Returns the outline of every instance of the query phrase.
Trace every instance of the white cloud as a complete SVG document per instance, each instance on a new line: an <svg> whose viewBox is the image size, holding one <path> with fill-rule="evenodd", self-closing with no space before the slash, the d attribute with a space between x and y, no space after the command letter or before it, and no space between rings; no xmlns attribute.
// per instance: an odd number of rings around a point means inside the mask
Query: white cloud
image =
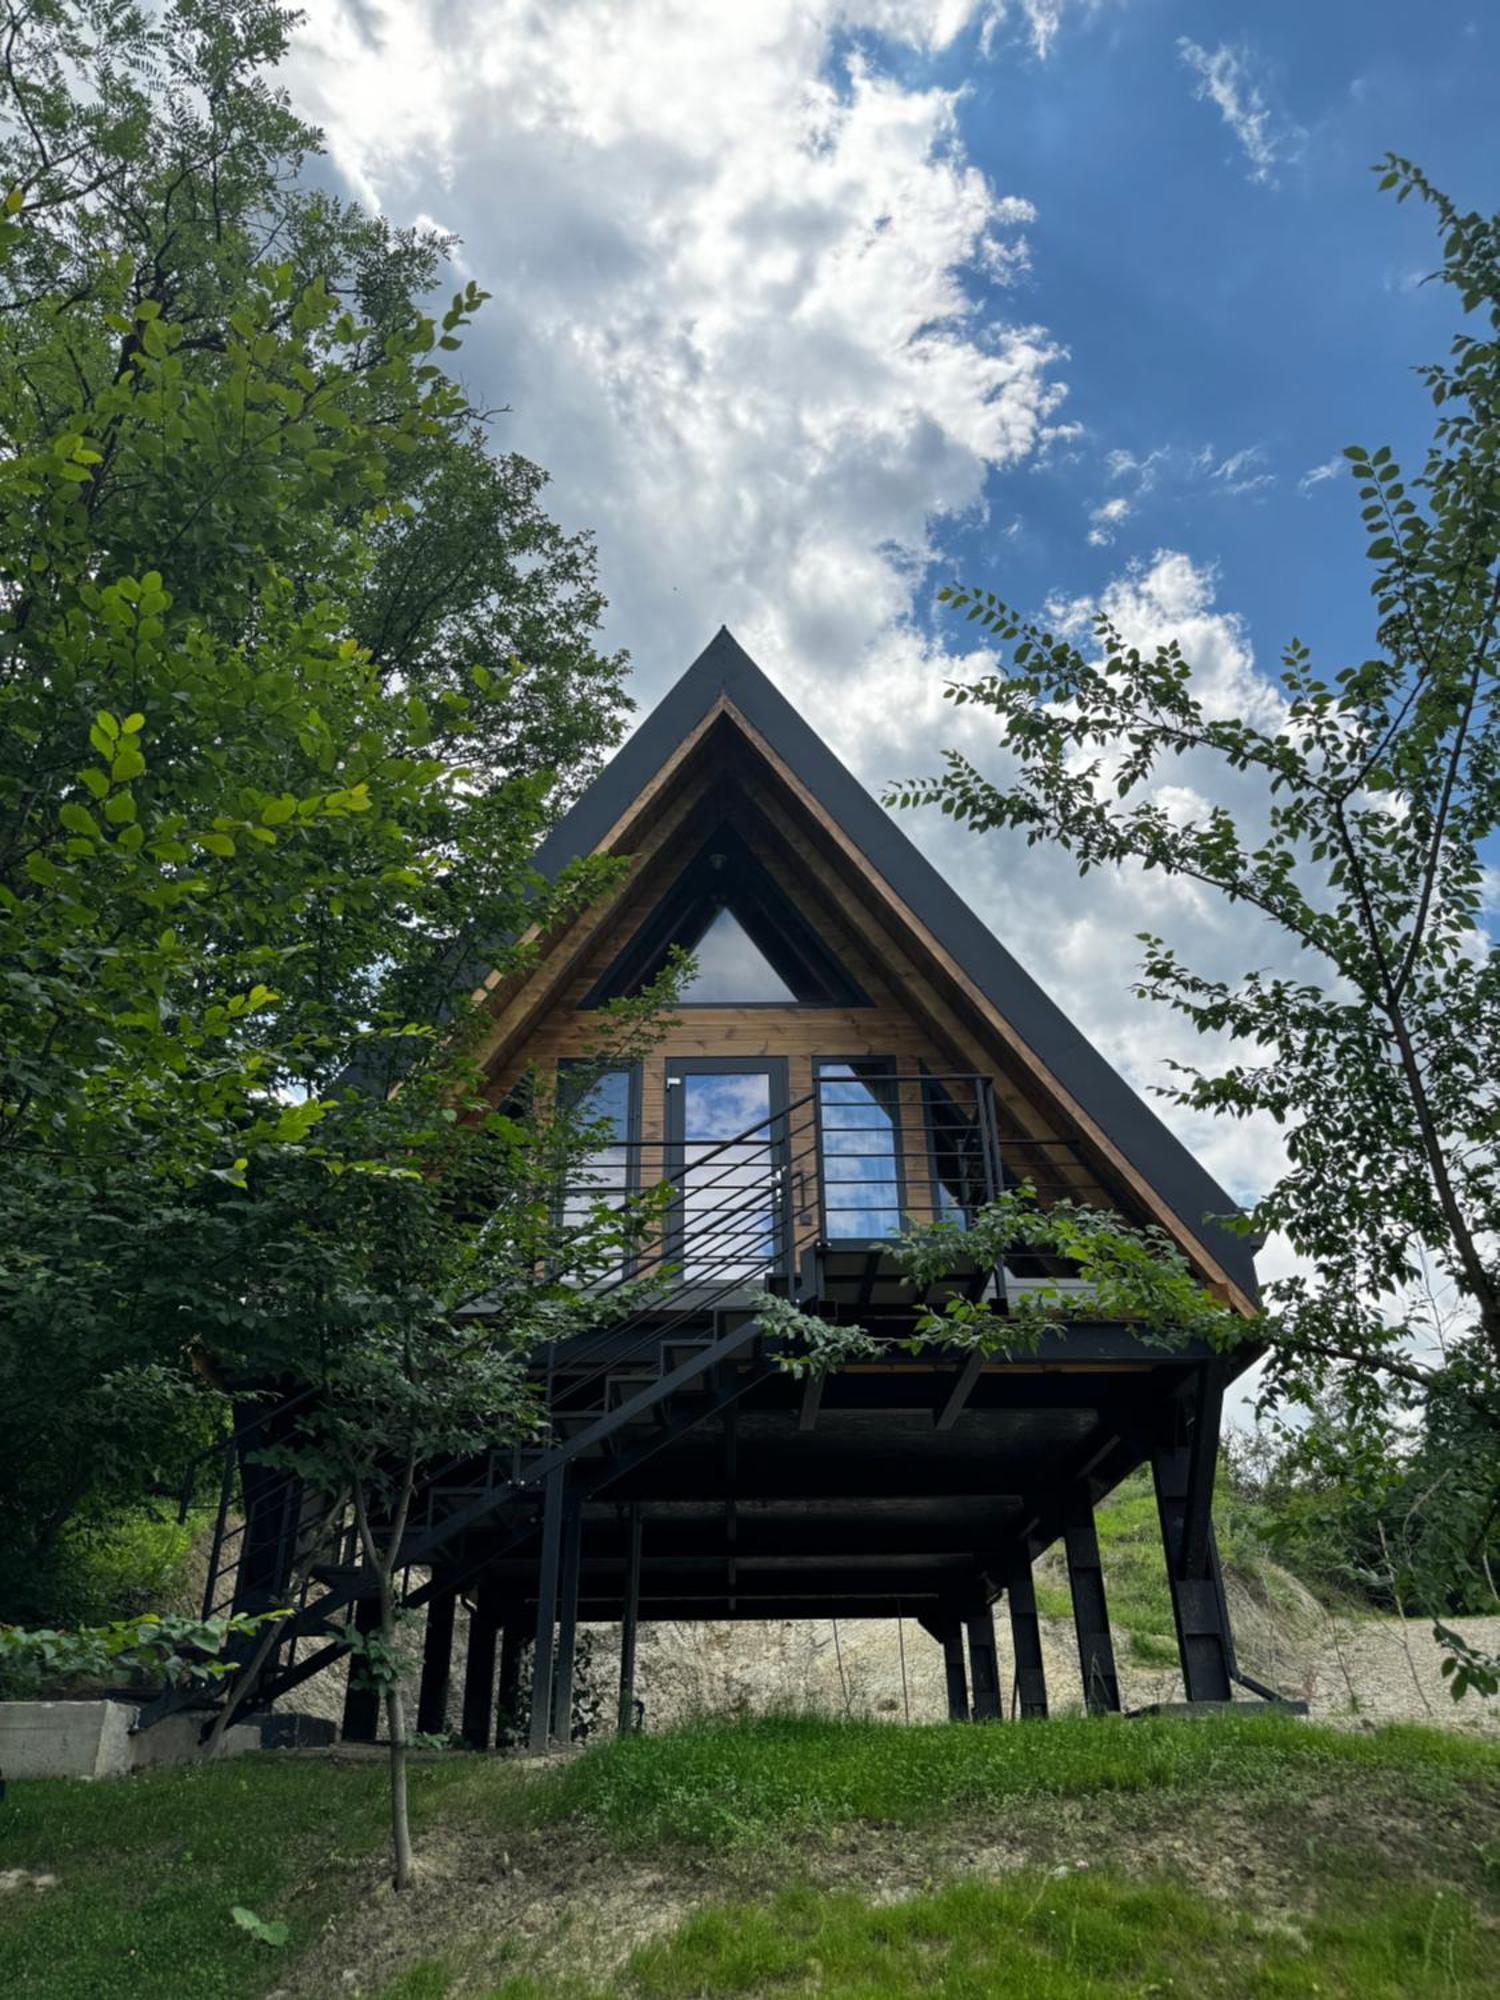
<svg viewBox="0 0 1500 2000"><path fill-rule="evenodd" d="M1248 48L1222 44L1211 52L1185 36L1178 40L1179 55L1196 77L1195 95L1213 104L1249 162L1251 181L1274 185L1276 166L1296 159L1306 136L1299 127L1274 112L1255 73L1257 65Z"/></svg>
<svg viewBox="0 0 1500 2000"><path fill-rule="evenodd" d="M1328 460L1311 468L1300 477L1298 484L1299 493L1306 495L1319 485L1335 478L1346 468L1347 462L1342 454L1336 454Z"/></svg>
<svg viewBox="0 0 1500 2000"><path fill-rule="evenodd" d="M1212 448L1205 448L1208 477L1219 482L1226 493L1235 496L1261 491L1276 483L1276 475L1266 469L1266 451L1262 445L1245 447L1214 464Z"/></svg>
<svg viewBox="0 0 1500 2000"><path fill-rule="evenodd" d="M350 184L402 222L426 213L458 233L475 278L495 295L458 358L480 401L512 407L494 435L549 467L554 513L597 530L613 640L633 648L637 698L649 704L724 621L871 787L934 766L947 743L991 757L994 727L942 698L968 636L960 624L924 632L914 610L947 523L983 516L995 476L1077 448L1082 432L1062 419L1064 349L1043 326L976 313L970 277L1040 220L1023 190L994 189L964 155L954 92L902 82L877 63L878 36L918 49L943 45L987 11L963 0L760 0L752 7L704 7L695 0L490 0L457 9L441 0L322 0L297 42L287 78ZM1242 969L1246 924L1187 885L1141 875L1078 881L1063 856L999 836L979 841L934 815L913 815L907 828L1037 977L1140 1088L1161 1082L1163 1058L1201 1052L1176 1018L1128 998L1142 928L1163 930L1209 969ZM1114 582L1098 601L1140 640L1176 628L1226 713L1254 714L1266 695L1241 625L1215 604L1213 572L1165 552ZM1229 1187L1253 1191L1270 1177L1275 1135L1167 1114ZM1103 519L1118 523L1173 460L1113 454L1109 466L1123 488L1101 499ZM1174 811L1215 793L1216 775L1185 767L1172 773ZM996 502L995 542L1019 527L1009 495ZM1015 15L1040 42L1055 9Z"/></svg>
<svg viewBox="0 0 1500 2000"><path fill-rule="evenodd" d="M1092 510L1089 517L1090 523L1088 541L1091 545L1104 546L1114 542L1116 529L1132 513L1131 502L1123 496L1113 496Z"/></svg>
<svg viewBox="0 0 1500 2000"><path fill-rule="evenodd" d="M636 652L639 694L653 696L723 620L784 678L845 672L909 620L915 583L932 554L935 523L982 508L990 473L1029 460L1060 437L1062 347L1040 325L980 317L971 301L975 278L999 264L1015 274L1035 208L1022 191L993 188L963 153L954 91L901 84L865 48L830 67L860 29L920 48L943 44L984 10L952 0L761 0L753 7L702 8L695 0L493 0L461 10L424 0L329 0L298 39L290 79L349 181L400 219L425 210L462 235L465 257L493 298L460 358L466 375L514 410L496 437L532 454L554 474L559 510L598 529L614 611L611 629Z"/></svg>

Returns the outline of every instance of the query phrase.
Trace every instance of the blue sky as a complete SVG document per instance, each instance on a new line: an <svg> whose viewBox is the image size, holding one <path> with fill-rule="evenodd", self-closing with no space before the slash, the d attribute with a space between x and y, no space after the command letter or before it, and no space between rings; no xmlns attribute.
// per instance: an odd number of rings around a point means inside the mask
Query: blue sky
<svg viewBox="0 0 1500 2000"><path fill-rule="evenodd" d="M1369 166L1390 149L1415 160L1464 207L1494 207L1500 195L1500 11L1446 0L1418 9L1382 0L1261 0L1255 7L1204 0L1130 0L1069 24L1046 60L978 55L972 32L929 63L934 80L968 86L957 120L968 155L1000 185L1024 192L1040 212L1026 304L1071 349L1069 416L1087 427L1090 443L1039 474L1019 506L1024 526L998 559L982 526L950 537L945 549L966 572L1001 570L1022 602L1096 589L1122 562L1167 543L1219 568L1222 596L1245 614L1263 658L1294 633L1329 660L1360 651L1370 633L1357 513L1346 481L1301 482L1356 439L1417 459L1428 435L1430 407L1410 368L1442 353L1453 326L1451 294L1417 282L1437 261L1428 213L1378 192ZM1248 112L1258 98L1264 121L1239 134L1198 85L1185 44L1231 55L1227 73ZM1108 546L1089 545L1078 531L1086 511L1118 496L1132 504ZM1100 450L1164 456L1145 496L1131 473L1101 477ZM1234 478L1212 473L1239 453L1253 453ZM992 505L1011 504L1011 481L994 478ZM1259 134L1266 159L1246 150Z"/></svg>
<svg viewBox="0 0 1500 2000"><path fill-rule="evenodd" d="M933 612L935 583L970 576L1088 640L1090 613L1106 608L1134 644L1180 638L1210 708L1277 724L1276 657L1295 634L1332 670L1368 649L1371 625L1356 501L1345 476L1316 477L1353 439L1419 454L1431 415L1411 367L1443 353L1455 323L1448 293L1418 282L1438 259L1428 215L1378 194L1369 166L1389 147L1416 158L1467 207L1500 197L1500 18L1493 7L1371 0L784 0L313 0L285 76L297 102L328 134L323 174L393 217L453 232L456 269L494 294L457 362L479 403L506 407L493 436L549 468L556 516L596 531L612 641L632 650L636 698L649 705L725 621L871 788L932 767L946 745L992 760L993 732L942 694L972 664L970 630ZM1299 968L1285 941L1183 884L1135 875L1078 879L1060 856L917 814L906 829L1114 1063L1146 1092L1203 1050L1182 1021L1131 997L1142 929L1162 933L1207 974ZM1231 1192L1252 1197L1280 1168L1276 1131L1164 1112ZM1164 777L1161 797L1183 815L1226 804L1253 830L1260 804L1243 781L1190 761Z"/></svg>

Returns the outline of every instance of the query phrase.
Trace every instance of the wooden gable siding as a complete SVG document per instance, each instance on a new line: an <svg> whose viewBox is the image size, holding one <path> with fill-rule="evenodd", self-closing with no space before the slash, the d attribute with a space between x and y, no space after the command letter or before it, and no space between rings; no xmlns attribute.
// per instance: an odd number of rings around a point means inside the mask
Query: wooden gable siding
<svg viewBox="0 0 1500 2000"><path fill-rule="evenodd" d="M660 1141L665 1059L775 1055L787 1059L789 1097L794 1102L811 1090L813 1057L893 1056L901 1068L987 1076L993 1080L1002 1139L1019 1141L1019 1169L1055 1191L1113 1207L1131 1220L1162 1223L1220 1295L1248 1314L1255 1309L1192 1230L1167 1207L933 941L730 702L722 698L609 832L600 849L630 856L629 874L613 894L554 937L535 940L536 961L524 971L488 980L482 994L495 1023L482 1055L497 1102L528 1063L545 1069L598 1046L601 1022L580 1003L648 917L715 825L728 817L788 897L831 944L873 1003L870 1007L692 1007L684 1009L642 1077L641 1138Z"/></svg>
<svg viewBox="0 0 1500 2000"><path fill-rule="evenodd" d="M788 1101L797 1105L812 1093L816 1058L890 1058L900 1072L988 1076L994 1085L1003 1138L1058 1140L1064 1136L1007 1072L1007 1051L963 1021L889 928L866 909L838 860L822 851L804 827L796 803L771 796L722 740L682 773L677 798L659 808L635 851L630 878L604 905L580 918L507 995L497 1015L488 1057L492 1096L498 1102L528 1065L545 1072L598 1048L602 1017L583 1000L658 907L713 826L726 822L746 840L782 893L827 942L871 1003L864 1006L686 1006L642 1068L638 1135L648 1151L665 1141L665 1075L671 1059L777 1057L786 1061ZM909 1082L898 1106L898 1144L904 1185L914 1213L936 1211L920 1090ZM1075 1159L1025 1154L1020 1163L1059 1191L1119 1203L1120 1190L1102 1187Z"/></svg>

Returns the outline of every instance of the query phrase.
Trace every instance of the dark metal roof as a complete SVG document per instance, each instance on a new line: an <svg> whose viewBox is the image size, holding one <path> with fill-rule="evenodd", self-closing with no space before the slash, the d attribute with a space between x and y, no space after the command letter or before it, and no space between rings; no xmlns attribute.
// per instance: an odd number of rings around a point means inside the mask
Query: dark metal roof
<svg viewBox="0 0 1500 2000"><path fill-rule="evenodd" d="M730 699L870 863L1183 1223L1204 1241L1230 1276L1253 1298L1256 1292L1252 1243L1204 1220L1236 1212L1236 1204L985 926L785 698L724 627L646 718L538 850L535 865L550 879L570 860L593 851L722 694Z"/></svg>

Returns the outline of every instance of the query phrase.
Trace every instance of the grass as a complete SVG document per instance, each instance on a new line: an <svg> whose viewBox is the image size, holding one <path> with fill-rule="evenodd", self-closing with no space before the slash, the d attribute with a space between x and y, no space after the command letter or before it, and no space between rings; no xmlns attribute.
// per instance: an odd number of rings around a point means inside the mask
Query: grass
<svg viewBox="0 0 1500 2000"><path fill-rule="evenodd" d="M554 1819L577 1816L627 1850L689 1846L721 1851L831 1833L855 1823L928 1827L955 1815L992 1813L1010 1800L1117 1792L1250 1792L1302 1781L1358 1785L1369 1773L1393 1772L1410 1788L1451 1792L1453 1781L1472 1776L1500 1784L1500 1745L1414 1727L1393 1727L1366 1735L1322 1729L1277 1714L1204 1720L1059 1718L1042 1725L900 1727L884 1723L794 1717L690 1726L662 1736L614 1739L559 1772L552 1784L529 1801L531 1809Z"/></svg>
<svg viewBox="0 0 1500 2000"><path fill-rule="evenodd" d="M1271 1716L1200 1721L1064 1719L1026 1726L917 1728L794 1718L705 1726L610 1743L543 1773L462 1756L418 1765L411 1774L418 1845L445 1849L447 1875L398 1908L378 1890L386 1810L381 1766L275 1756L153 1773L102 1785L17 1782L0 1814L0 1867L52 1872L57 1887L0 1894L0 1991L38 2000L253 2000L308 1970L298 1992L323 1992L319 1938L330 1915L346 1915L333 1963L384 1966L384 2000L581 2000L817 1994L848 2000L1123 1994L1461 1996L1492 1991L1500 1901L1500 1747L1414 1728L1346 1735ZM687 1913L673 1931L639 1945L603 1988L599 1967L625 1951L603 1919L603 1960L588 1911L628 1878ZM1202 1873L1248 1832L1251 1843L1291 1857L1292 1915L1261 1894L1207 1893ZM972 1876L974 1850L1002 1836L1031 1866L993 1880ZM499 1850L516 1854L521 1896L549 1913L541 1933L517 1928ZM284 1947L268 1946L233 1922L236 1904L290 1928ZM869 1896L877 1878L898 1885L885 1901Z"/></svg>
<svg viewBox="0 0 1500 2000"><path fill-rule="evenodd" d="M13 1781L0 1813L0 1872L13 1868L55 1875L57 1887L0 1895L0 1993L77 2000L236 2000L274 1986L276 1972L342 1904L351 1877L349 1864L378 1847L386 1831L384 1775L380 1767L270 1757L142 1773L95 1785L59 1780ZM415 1820L429 1825L443 1794L463 1773L459 1764L419 1766L412 1772ZM280 1951L256 1940L230 1914L236 1904L290 1926L289 1943Z"/></svg>
<svg viewBox="0 0 1500 2000"><path fill-rule="evenodd" d="M1466 1898L1437 1891L1401 1891L1335 1917L1313 1914L1298 1922L1270 1922L1217 1903L1179 1884L1076 1874L1065 1878L1027 1873L998 1882L969 1879L880 1906L851 1891L788 1890L760 1902L727 1902L699 1911L668 1936L636 1951L609 1986L519 1973L492 1990L490 2000L725 2000L732 1996L815 1994L830 2000L930 2000L1134 2000L1144 1994L1227 1996L1348 1996L1348 2000L1406 2000L1417 1994L1476 2000L1493 1992L1493 1942ZM444 2000L452 1989L439 1962L414 1969L382 1993L382 2000Z"/></svg>

